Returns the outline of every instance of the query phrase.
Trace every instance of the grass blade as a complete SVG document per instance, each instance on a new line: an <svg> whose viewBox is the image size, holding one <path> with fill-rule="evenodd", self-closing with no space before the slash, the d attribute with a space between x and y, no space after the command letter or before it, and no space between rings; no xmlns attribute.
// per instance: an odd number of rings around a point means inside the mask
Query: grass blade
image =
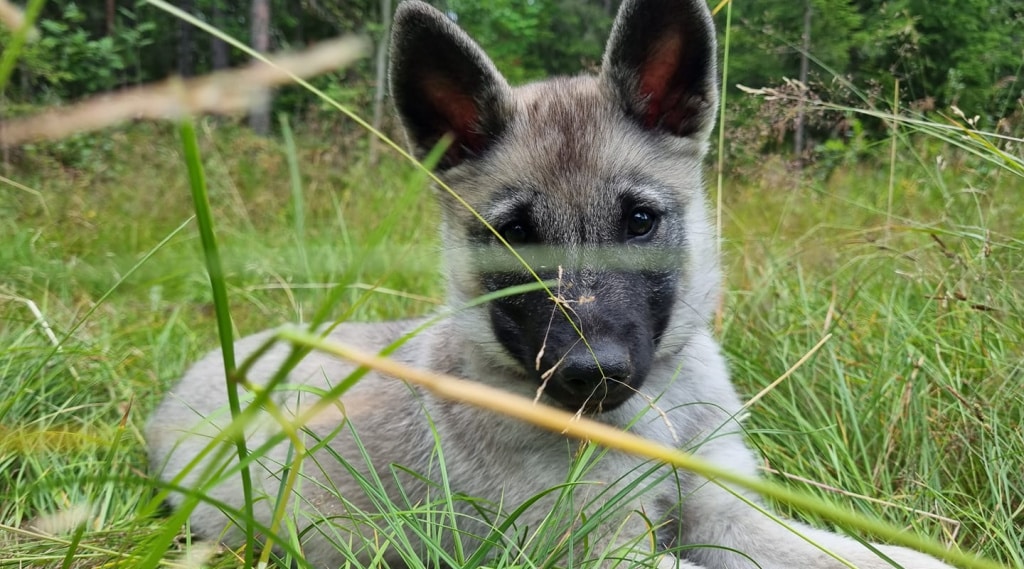
<svg viewBox="0 0 1024 569"><path fill-rule="evenodd" d="M9 43L5 48L0 59L0 93L2 93L14 68L22 48L32 32L34 23L42 10L45 0L30 0L26 6L22 25L14 31Z"/></svg>
<svg viewBox="0 0 1024 569"><path fill-rule="evenodd" d="M235 371L234 344L229 305L224 274L218 250L206 182L195 127L191 119L185 119L179 123L179 132L182 142L203 250L213 296L214 307L225 369L226 385L230 410L233 419L238 417L241 412ZM248 520L253 520L252 483L248 466L241 469L242 488L245 498L245 513ZM245 538L245 566L252 566L255 538L252 524L246 523L244 528ZM244 462L248 454L244 437L238 435L234 440L240 462Z"/></svg>

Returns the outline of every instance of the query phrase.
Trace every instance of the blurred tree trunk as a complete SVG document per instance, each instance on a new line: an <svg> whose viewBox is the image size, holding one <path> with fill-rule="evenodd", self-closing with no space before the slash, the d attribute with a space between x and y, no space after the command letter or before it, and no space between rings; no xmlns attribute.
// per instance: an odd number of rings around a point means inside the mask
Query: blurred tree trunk
<svg viewBox="0 0 1024 569"><path fill-rule="evenodd" d="M110 36L114 33L116 18L116 0L106 0L105 21L105 25L106 35Z"/></svg>
<svg viewBox="0 0 1024 569"><path fill-rule="evenodd" d="M287 4L291 10L290 16L295 23L294 37L291 41L292 45L303 47L307 46L306 35L306 17L305 10L301 2L291 2Z"/></svg>
<svg viewBox="0 0 1024 569"><path fill-rule="evenodd" d="M190 77L194 75L194 63L193 59L194 49L194 31L192 25L182 20L178 20L178 44L177 48L178 62L178 74L183 77ZM194 10L194 0L182 0L177 4L181 10L189 14L193 14Z"/></svg>
<svg viewBox="0 0 1024 569"><path fill-rule="evenodd" d="M270 0L252 0L251 9L251 43L253 48L260 53L265 53L269 50L270 14ZM258 134L263 135L269 134L270 128L270 118L271 96L269 90L254 103L250 112L249 121L250 128Z"/></svg>
<svg viewBox="0 0 1024 569"><path fill-rule="evenodd" d="M227 44L222 40L215 36L211 36L212 66L213 70L220 70L229 67L229 58ZM222 0L214 0L212 3L212 15L213 25L221 30L225 29L222 5Z"/></svg>
<svg viewBox="0 0 1024 569"><path fill-rule="evenodd" d="M802 38L802 47L800 55L800 61L799 80L802 86L806 86L809 72L809 52L811 45L812 0L805 0ZM794 151L798 163L802 165L805 142L805 106L802 101L799 105L795 124Z"/></svg>
<svg viewBox="0 0 1024 569"><path fill-rule="evenodd" d="M374 96L372 127L380 131L383 117L383 102L387 84L387 69L390 32L392 15L392 0L380 0L380 5L382 28L376 51L376 88ZM371 133L369 144L369 156L371 164L375 164L378 156L380 142L377 136Z"/></svg>

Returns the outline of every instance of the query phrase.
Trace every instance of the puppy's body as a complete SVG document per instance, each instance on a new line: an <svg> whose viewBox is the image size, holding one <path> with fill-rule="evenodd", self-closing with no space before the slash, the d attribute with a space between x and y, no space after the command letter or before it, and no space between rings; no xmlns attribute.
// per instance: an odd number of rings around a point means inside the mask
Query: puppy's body
<svg viewBox="0 0 1024 569"><path fill-rule="evenodd" d="M330 447L354 466L365 469L364 461L349 429L353 429L394 500L401 505L403 492L413 504L426 502L428 488L413 477L399 475L401 494L389 466L399 465L435 481L440 479L429 416L440 441L451 489L504 507L505 515L527 500L566 481L579 443L492 413L439 400L392 379L369 374L341 398L349 424L338 433L342 412L331 408L313 420L310 430L318 437L332 437ZM648 393L664 392L656 406L666 409L690 406L699 411L668 422L637 396L600 418L611 424L624 425L642 415L630 431L665 444L676 445L679 440L702 441L713 430L718 438L703 445L705 451L715 447L729 462L753 470L752 457L736 436L722 437L722 426L729 427L724 409L737 409L739 404L724 374L718 374L717 385L706 384L702 391L652 387ZM228 422L222 384L215 379L223 374L222 362L215 353L194 366L157 411L147 433L152 458L172 461L163 476L169 477L206 444L213 433ZM305 465L302 496L294 501L295 516L309 524L328 518L345 530L324 529L334 535L354 529L336 516L347 516L347 508L337 497L338 493L361 510L372 512L377 508L337 460L319 453L316 465ZM448 320L431 329L438 333L417 335L394 354L394 360L470 378L472 365L461 358L445 357L467 342L457 332L457 320ZM648 469L643 460L617 453L604 456L582 480L595 483L579 492L580 504L616 483L625 484ZM327 390L334 380L345 378L354 368L345 362L316 353L305 358L288 378L293 387L304 384ZM383 325L345 324L327 337L372 351L380 350L416 322ZM678 376L714 377L724 365L711 338L705 337L695 340ZM630 505L648 513L664 509L663 501L677 501L677 492L688 493L698 481L686 473L673 473L661 489ZM258 496L277 496L281 464L286 463L287 447L281 444L254 470ZM212 506L200 505L190 519L193 533L214 538L228 526L225 516ZM306 559L315 567L338 566L341 554L325 539L311 539L305 546ZM249 377L255 383L265 383L289 352L280 344L263 356ZM522 528L538 528L550 509L554 495L528 511L516 524ZM213 497L240 508L240 486L235 479L207 491ZM266 333L245 338L236 345L238 358L244 358L271 336ZM309 406L316 398L296 388L290 397L292 408ZM519 393L532 396L537 387L526 387L520 378L491 374L491 379L525 386ZM460 518L460 531L485 536L488 528ZM641 516L632 514L630 539L649 531ZM182 430L198 423L203 415L201 435L182 441ZM269 501L257 501L262 520L270 520ZM257 446L263 433L249 435L250 448ZM480 517L467 503L460 506L472 517ZM185 480L185 486L195 485L198 473ZM665 377L675 377L675 370L665 369ZM266 420L263 425L272 431L275 424ZM433 489L433 500L441 495ZM678 481L687 489L675 488Z"/></svg>
<svg viewBox="0 0 1024 569"><path fill-rule="evenodd" d="M560 78L512 90L477 46L441 14L419 2L402 3L395 19L391 90L414 149L422 157L447 133L454 139L437 168L444 181L524 257L541 278L556 280L552 296L539 291L499 298L483 306L462 309L473 298L534 280L465 205L442 192L443 234L451 316L408 340L392 357L404 363L475 380L570 409L661 443L689 450L719 465L754 477L757 468L736 420L742 408L707 322L719 298L719 270L700 173L717 101L714 31L702 0L627 0L620 11L599 77ZM436 399L398 381L370 373L342 397L343 410L321 413L310 427L311 439L328 441L306 466L288 513L304 533L303 553L313 567L335 567L344 559L336 544L351 541L357 558L370 561L376 553L366 545L403 528L372 528L378 506L354 477L378 477L391 500L419 506L443 494L429 482L442 480L436 448L440 447L451 491L487 500L496 522L530 499L568 481L580 445L568 439L492 413ZM578 523L635 481L644 489L615 504L616 515L588 537L591 557L619 548L600 564L609 567L622 557L663 567L839 568L843 564L723 489L689 473L675 471L611 451L590 464L575 492L571 515ZM153 466L168 480L183 470L227 421L222 360L214 353L194 366L157 410L147 430ZM377 352L419 324L411 322L341 325L329 337ZM289 384L327 389L355 368L323 354L310 354L289 375ZM795 530L861 568L890 566L867 547L847 538L793 523ZM458 532L441 532L450 552L458 539L469 553L490 530L471 501L456 501ZM254 467L258 496L277 496L289 448L282 443ZM199 535L216 539L229 524L223 512L204 502L192 513L191 529ZM517 518L516 527L530 532L550 516L557 493L549 493ZM289 353L279 345L263 355L247 376L256 384L267 382ZM878 546L891 559L908 567L931 569L946 565L906 549ZM241 510L240 485L230 481L202 492ZM287 410L308 406L316 397L294 388L278 398ZM236 346L240 361L270 337L267 333L244 339ZM257 447L275 427L269 420L249 431L249 448ZM204 462L184 479L188 487L207 478ZM269 522L272 498L255 503L263 523ZM395 566L403 563L391 547L383 557ZM575 542L565 552L583 552ZM674 547L672 555L651 556Z"/></svg>

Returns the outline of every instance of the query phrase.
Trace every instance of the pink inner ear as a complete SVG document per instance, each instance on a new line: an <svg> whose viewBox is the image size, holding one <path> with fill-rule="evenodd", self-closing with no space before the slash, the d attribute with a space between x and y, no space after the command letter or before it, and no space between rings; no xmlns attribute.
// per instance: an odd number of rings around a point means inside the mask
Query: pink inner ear
<svg viewBox="0 0 1024 569"><path fill-rule="evenodd" d="M479 131L479 115L476 102L473 97L456 87L449 81L439 78L432 78L425 81L424 86L424 91L429 99L431 107L435 109L443 123L442 127L452 133L456 137L452 147L464 146L475 152L481 151L483 144L483 135Z"/></svg>
<svg viewBox="0 0 1024 569"><path fill-rule="evenodd" d="M672 99L670 91L672 79L677 72L681 62L682 46L682 38L675 34L671 34L662 39L652 47L641 70L639 85L639 95L647 100L646 115L643 122L647 128L652 128L657 125L664 115L671 112Z"/></svg>

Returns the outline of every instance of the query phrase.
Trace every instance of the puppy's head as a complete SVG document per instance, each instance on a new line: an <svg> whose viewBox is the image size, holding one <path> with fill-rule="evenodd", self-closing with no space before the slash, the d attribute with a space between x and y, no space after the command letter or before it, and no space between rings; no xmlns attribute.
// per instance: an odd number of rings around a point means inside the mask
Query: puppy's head
<svg viewBox="0 0 1024 569"><path fill-rule="evenodd" d="M616 408L642 388L653 366L679 350L694 329L703 327L717 300L718 270L703 194L702 165L717 103L714 29L703 0L626 0L617 16L598 76L563 77L512 89L482 50L443 14L421 2L405 1L396 13L392 49L391 85L395 104L416 156L423 158L439 144L448 144L437 166L438 174L456 195L440 192L444 215L443 237L452 304L458 307L487 294L494 298L480 308L461 312L458 318L473 356L490 368L513 372L518 384L503 386L529 393L538 388L566 408L597 412ZM549 289L515 294L502 293L539 281L549 282Z"/></svg>

